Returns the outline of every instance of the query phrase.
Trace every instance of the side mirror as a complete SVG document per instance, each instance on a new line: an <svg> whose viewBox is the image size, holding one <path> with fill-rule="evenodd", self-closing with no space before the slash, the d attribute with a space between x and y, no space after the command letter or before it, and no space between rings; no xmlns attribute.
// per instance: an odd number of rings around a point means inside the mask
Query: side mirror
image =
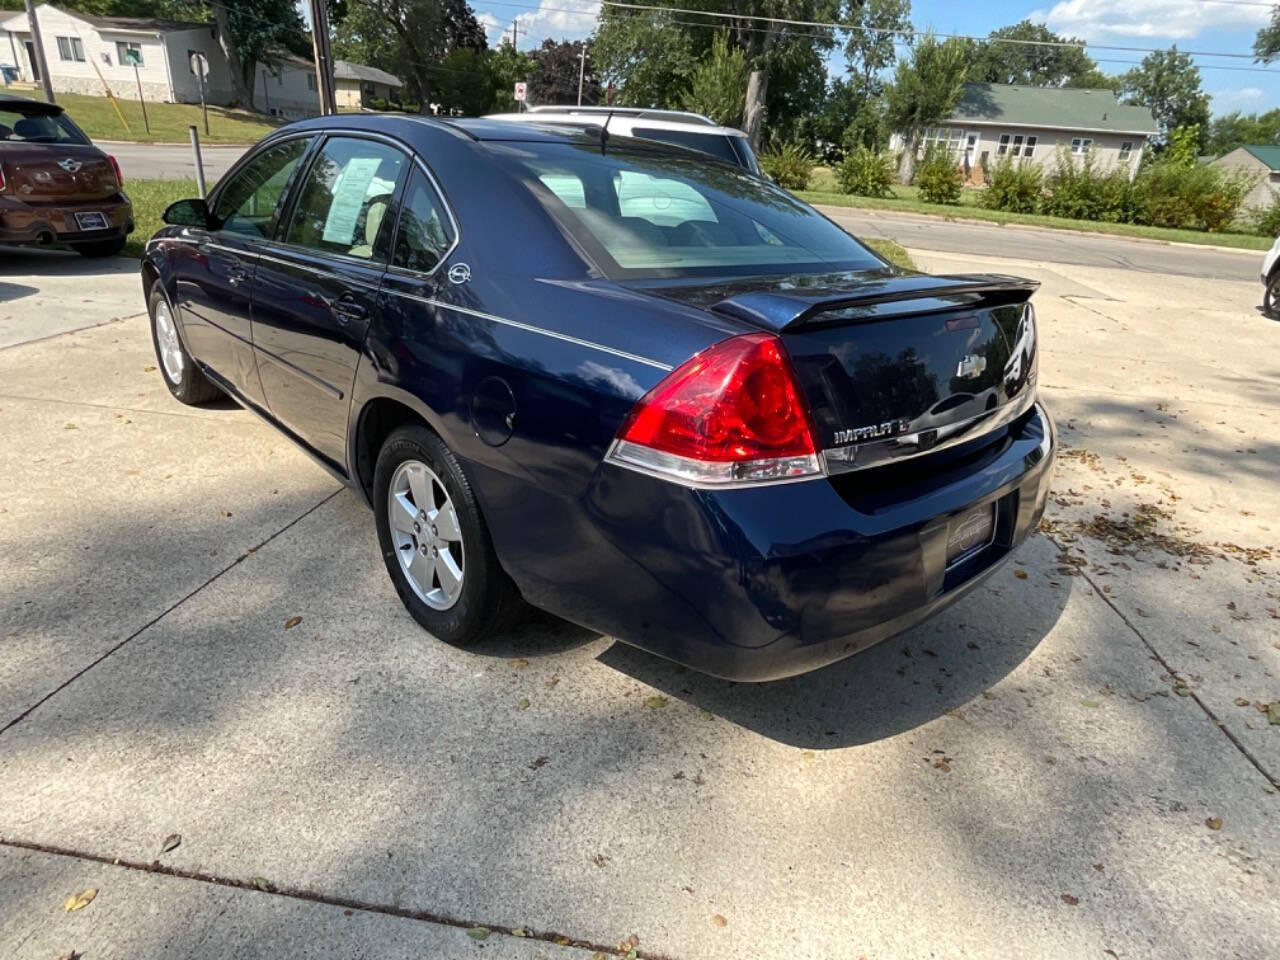
<svg viewBox="0 0 1280 960"><path fill-rule="evenodd" d="M171 204L163 211L162 218L163 222L170 225L189 226L208 229L211 225L211 215L205 200L197 198L179 200Z"/></svg>

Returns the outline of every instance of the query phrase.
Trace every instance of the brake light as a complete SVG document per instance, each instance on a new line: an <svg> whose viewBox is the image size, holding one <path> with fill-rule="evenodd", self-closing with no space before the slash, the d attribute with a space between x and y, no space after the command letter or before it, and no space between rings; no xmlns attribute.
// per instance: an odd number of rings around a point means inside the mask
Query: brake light
<svg viewBox="0 0 1280 960"><path fill-rule="evenodd" d="M112 168L119 189L123 187L123 178L121 169L116 159L113 155L107 155L107 158Z"/></svg>
<svg viewBox="0 0 1280 960"><path fill-rule="evenodd" d="M778 338L765 332L734 337L705 350L677 368L635 405L612 446L608 458L620 464L695 486L716 486L796 479L823 473L809 416L793 370Z"/></svg>
<svg viewBox="0 0 1280 960"><path fill-rule="evenodd" d="M3 164L0 162L0 191L4 190L6 186Z"/></svg>

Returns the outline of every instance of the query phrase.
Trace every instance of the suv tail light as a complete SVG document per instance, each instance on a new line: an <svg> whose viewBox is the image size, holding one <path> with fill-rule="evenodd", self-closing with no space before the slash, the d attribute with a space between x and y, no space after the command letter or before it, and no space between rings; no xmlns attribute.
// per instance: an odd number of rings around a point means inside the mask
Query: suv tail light
<svg viewBox="0 0 1280 960"><path fill-rule="evenodd" d="M607 458L620 465L693 486L741 485L812 477L824 473L809 415L790 363L778 338L764 332L730 338L694 356L670 374L636 404L612 445Z"/></svg>
<svg viewBox="0 0 1280 960"><path fill-rule="evenodd" d="M4 168L2 163L0 163L0 191L4 191L6 184L4 173Z"/></svg>
<svg viewBox="0 0 1280 960"><path fill-rule="evenodd" d="M118 187L122 189L123 187L123 178L121 169L116 158L112 155L107 155L107 158L112 168Z"/></svg>

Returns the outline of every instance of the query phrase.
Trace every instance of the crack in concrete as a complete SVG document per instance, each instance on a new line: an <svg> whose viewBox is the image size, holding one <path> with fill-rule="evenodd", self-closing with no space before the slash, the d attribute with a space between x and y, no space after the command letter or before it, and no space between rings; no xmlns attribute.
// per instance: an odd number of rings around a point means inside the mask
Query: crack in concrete
<svg viewBox="0 0 1280 960"><path fill-rule="evenodd" d="M318 502L220 569L207 579L64 681L0 728L0 736L25 719L50 700L98 665L103 662L173 611L219 579L226 573L309 515L339 495L344 488L339 488Z"/></svg>
<svg viewBox="0 0 1280 960"><path fill-rule="evenodd" d="M448 914L407 908L268 883L265 889L262 884L206 872L189 870L164 865L156 861L142 862L9 837L0 836L0 847L76 859L114 867L308 902L469 930L481 927L491 932L519 939L532 940L614 956L628 956L630 948L597 943L588 939L571 937L556 931L542 931L458 917ZM677 960L671 956L637 949L635 953L637 960Z"/></svg>
<svg viewBox="0 0 1280 960"><path fill-rule="evenodd" d="M1280 788L1280 780L1266 769L1262 762L1226 727L1224 723L1196 692L1188 686L1189 696L1245 759L1261 773L1271 785ZM1080 575L1103 601L1126 625L1170 676L1177 678L1179 673L1146 637L1136 625L1099 586L1082 566ZM1045 537L1062 553L1069 553L1068 549L1054 537L1046 533Z"/></svg>
<svg viewBox="0 0 1280 960"><path fill-rule="evenodd" d="M69 330L65 330L43 336L8 344L0 344L0 351L4 351L14 349L32 344L40 343L103 326L128 320L141 316L145 316L145 313L134 313L126 316L115 317Z"/></svg>
<svg viewBox="0 0 1280 960"><path fill-rule="evenodd" d="M182 411L138 408L85 401L78 401L61 398L14 394L0 393L0 401L28 402L38 404L44 403L101 410L109 412L129 413L141 416L155 415L165 417L176 417L196 420L214 424L227 422L216 417L197 413L187 413ZM238 404L233 408L223 408L230 413L237 413L244 409ZM233 422L237 423L249 421L238 420Z"/></svg>

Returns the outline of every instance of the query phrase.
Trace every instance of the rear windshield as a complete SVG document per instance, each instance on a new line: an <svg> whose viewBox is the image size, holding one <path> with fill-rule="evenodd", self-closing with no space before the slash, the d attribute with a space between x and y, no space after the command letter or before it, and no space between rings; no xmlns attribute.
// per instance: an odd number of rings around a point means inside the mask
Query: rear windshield
<svg viewBox="0 0 1280 960"><path fill-rule="evenodd" d="M64 114L48 115L36 112L28 113L16 111L9 107L0 107L0 142L54 143L68 143L83 144L89 141Z"/></svg>
<svg viewBox="0 0 1280 960"><path fill-rule="evenodd" d="M735 151L730 137L719 134L696 133L688 131L641 127L634 127L632 133L635 137L667 143L701 151L733 164L742 166L742 160Z"/></svg>
<svg viewBox="0 0 1280 960"><path fill-rule="evenodd" d="M734 166L705 162L687 153L609 146L603 156L597 144L506 142L490 144L494 156L530 189L586 251L605 275L617 279L773 274L876 269L885 264L867 248L805 204L779 188Z"/></svg>

